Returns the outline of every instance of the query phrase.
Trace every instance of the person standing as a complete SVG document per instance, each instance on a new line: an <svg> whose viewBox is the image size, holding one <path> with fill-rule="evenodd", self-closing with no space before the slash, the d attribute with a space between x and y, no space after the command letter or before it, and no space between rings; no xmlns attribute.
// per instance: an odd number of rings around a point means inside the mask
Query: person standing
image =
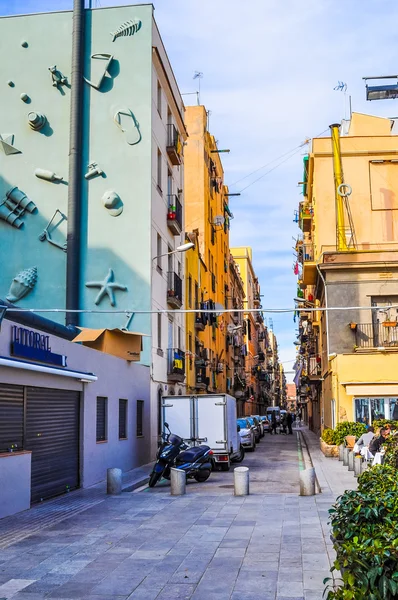
<svg viewBox="0 0 398 600"><path fill-rule="evenodd" d="M273 433L277 434L276 427L277 429L277 423L275 411L272 411L271 420L271 434Z"/></svg>
<svg viewBox="0 0 398 600"><path fill-rule="evenodd" d="M288 412L287 415L287 422L288 432L289 434L293 434L292 430L293 416L291 412Z"/></svg>

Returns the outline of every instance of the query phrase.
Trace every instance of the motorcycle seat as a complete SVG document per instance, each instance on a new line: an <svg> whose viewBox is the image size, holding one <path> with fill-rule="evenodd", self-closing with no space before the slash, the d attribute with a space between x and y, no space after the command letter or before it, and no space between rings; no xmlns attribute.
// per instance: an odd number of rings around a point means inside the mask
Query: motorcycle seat
<svg viewBox="0 0 398 600"><path fill-rule="evenodd" d="M210 450L210 446L202 445L201 446L193 447L179 454L177 458L178 462L192 462L203 456L206 452Z"/></svg>

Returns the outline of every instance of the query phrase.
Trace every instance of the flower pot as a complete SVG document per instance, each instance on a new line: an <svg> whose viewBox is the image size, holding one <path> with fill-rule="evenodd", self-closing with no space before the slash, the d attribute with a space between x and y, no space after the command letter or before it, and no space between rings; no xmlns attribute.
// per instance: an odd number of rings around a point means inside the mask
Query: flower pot
<svg viewBox="0 0 398 600"><path fill-rule="evenodd" d="M325 457L338 457L339 453L339 451L338 446L334 445L330 445L325 442L321 437L320 440L320 448Z"/></svg>

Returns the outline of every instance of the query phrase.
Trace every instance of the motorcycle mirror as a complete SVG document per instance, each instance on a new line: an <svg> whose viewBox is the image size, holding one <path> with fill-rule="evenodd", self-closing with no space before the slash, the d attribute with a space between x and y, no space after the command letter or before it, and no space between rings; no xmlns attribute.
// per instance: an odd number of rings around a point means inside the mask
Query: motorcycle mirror
<svg viewBox="0 0 398 600"><path fill-rule="evenodd" d="M169 428L169 424L166 422L165 421L164 426L167 428Z"/></svg>

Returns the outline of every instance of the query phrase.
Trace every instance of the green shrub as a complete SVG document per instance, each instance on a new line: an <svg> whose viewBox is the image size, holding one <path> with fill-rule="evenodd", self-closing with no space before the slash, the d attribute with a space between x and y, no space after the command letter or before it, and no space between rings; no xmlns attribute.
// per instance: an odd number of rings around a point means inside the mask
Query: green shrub
<svg viewBox="0 0 398 600"><path fill-rule="evenodd" d="M329 428L325 428L323 432L322 433L322 439L325 443L330 445L334 445L334 430L333 430Z"/></svg>
<svg viewBox="0 0 398 600"><path fill-rule="evenodd" d="M386 449L385 457L384 460L384 464L392 467L396 471L398 468L398 435L390 435L385 441L383 445ZM398 476L397 472L395 476Z"/></svg>
<svg viewBox="0 0 398 600"><path fill-rule="evenodd" d="M337 445L343 444L347 435L352 435L358 438L364 433L366 432L366 427L363 423L351 422L342 422L337 425L334 431L334 443Z"/></svg>
<svg viewBox="0 0 398 600"><path fill-rule="evenodd" d="M384 427L389 424L393 430L398 430L398 421L391 420L385 419L380 419L372 422L372 426L374 427L375 431L379 428Z"/></svg>
<svg viewBox="0 0 398 600"><path fill-rule="evenodd" d="M327 585L324 596L329 600L391 600L398 597L398 485L396 469L389 465L378 465L363 473L358 480L358 490L345 492L337 501L330 511L332 530L335 541L334 547L337 553L337 558L331 571L340 570L343 575L341 580L336 581L329 578L323 582Z"/></svg>

